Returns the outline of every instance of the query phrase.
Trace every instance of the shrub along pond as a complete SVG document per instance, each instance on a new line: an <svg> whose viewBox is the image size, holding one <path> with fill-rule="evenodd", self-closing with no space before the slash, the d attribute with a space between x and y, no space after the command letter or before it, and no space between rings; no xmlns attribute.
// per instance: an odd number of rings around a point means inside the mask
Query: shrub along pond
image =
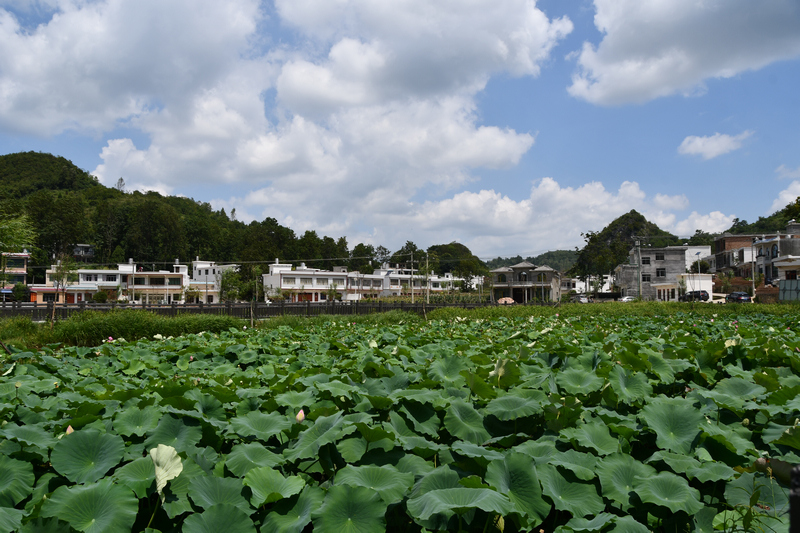
<svg viewBox="0 0 800 533"><path fill-rule="evenodd" d="M788 531L788 486L781 480L787 463L799 463L800 324L793 314L716 315L678 312L665 316L564 316L556 311L547 316L432 320L402 319L376 324L329 319L253 330L239 328L130 342L115 338L95 347L46 348L6 356L0 369L0 531L169 532L378 531L528 531L623 532L758 529Z"/></svg>

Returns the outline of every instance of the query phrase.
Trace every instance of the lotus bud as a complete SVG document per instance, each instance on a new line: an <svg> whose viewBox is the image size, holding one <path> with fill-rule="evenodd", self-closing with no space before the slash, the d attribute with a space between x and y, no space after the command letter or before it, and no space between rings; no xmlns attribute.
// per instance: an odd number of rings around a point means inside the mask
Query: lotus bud
<svg viewBox="0 0 800 533"><path fill-rule="evenodd" d="M296 418L297 422L301 422L305 419L305 415L303 410L302 409L297 413Z"/></svg>
<svg viewBox="0 0 800 533"><path fill-rule="evenodd" d="M750 425L750 422L748 418L746 418L742 420L742 425L746 427Z"/></svg>
<svg viewBox="0 0 800 533"><path fill-rule="evenodd" d="M71 425L68 425L68 426L65 432L68 435L74 432L74 430Z"/></svg>

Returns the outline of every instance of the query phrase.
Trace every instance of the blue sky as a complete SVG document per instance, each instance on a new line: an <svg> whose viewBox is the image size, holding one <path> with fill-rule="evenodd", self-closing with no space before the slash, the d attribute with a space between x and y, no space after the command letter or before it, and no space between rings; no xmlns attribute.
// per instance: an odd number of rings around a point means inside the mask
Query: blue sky
<svg viewBox="0 0 800 533"><path fill-rule="evenodd" d="M408 239L423 247L459 240L482 257L525 255L582 245L581 232L598 230L633 208L664 229L686 237L698 229L714 232L728 228L735 217L752 221L800 197L800 4L795 0L541 0L384 0L234 0L0 0L0 154L31 150L63 155L111 187L121 176L129 188L184 195L236 213L244 222L272 217L300 233L306 230L397 249Z"/></svg>

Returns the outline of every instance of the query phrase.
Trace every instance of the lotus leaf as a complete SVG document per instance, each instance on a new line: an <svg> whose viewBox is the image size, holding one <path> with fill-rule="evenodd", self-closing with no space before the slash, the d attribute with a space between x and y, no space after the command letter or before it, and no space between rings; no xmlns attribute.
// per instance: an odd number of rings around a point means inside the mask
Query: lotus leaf
<svg viewBox="0 0 800 533"><path fill-rule="evenodd" d="M256 533L256 528L248 514L236 506L222 503L207 508L204 512L191 514L184 521L182 529L182 533L217 533L221 532L230 533Z"/></svg>
<svg viewBox="0 0 800 533"><path fill-rule="evenodd" d="M259 507L266 503L271 503L291 496L300 493L305 485L305 481L298 476L293 476L285 477L280 473L269 467L258 467L250 470L244 477L244 485L250 487L252 492L251 503L254 507Z"/></svg>
<svg viewBox="0 0 800 533"><path fill-rule="evenodd" d="M450 434L457 438L480 445L489 439L490 435L483 425L483 417L469 404L460 400L453 401L448 409L444 419L444 424Z"/></svg>
<svg viewBox="0 0 800 533"><path fill-rule="evenodd" d="M131 407L120 411L114 420L113 427L120 435L133 435L142 436L146 433L156 428L162 415L156 407L149 406L142 409Z"/></svg>
<svg viewBox="0 0 800 533"><path fill-rule="evenodd" d="M325 494L322 490L316 487L306 486L298 497L290 500L283 500L277 503L271 512L267 515L261 528L261 533L301 533L311 521L312 510L319 508L323 501Z"/></svg>
<svg viewBox="0 0 800 533"><path fill-rule="evenodd" d="M162 495L163 502L163 489L169 481L179 476L183 470L183 464L174 447L159 444L156 448L151 449L149 453L154 472L154 476L156 483L156 489L158 493Z"/></svg>
<svg viewBox="0 0 800 533"><path fill-rule="evenodd" d="M490 401L486 408L487 413L495 416L502 421L514 420L541 413L543 409L541 404L534 400L512 395L507 395Z"/></svg>
<svg viewBox="0 0 800 533"><path fill-rule="evenodd" d="M621 401L629 405L643 403L652 393L652 388L645 374L628 370L619 365L613 367L610 373L609 378L610 385Z"/></svg>
<svg viewBox="0 0 800 533"><path fill-rule="evenodd" d="M78 483L89 483L97 481L121 461L124 454L124 443L121 437L108 434L103 434L96 430L84 429L65 436L55 445L50 458L54 469L71 481Z"/></svg>
<svg viewBox="0 0 800 533"><path fill-rule="evenodd" d="M290 461L295 461L301 459L316 457L321 447L327 444L335 442L345 434L344 423L342 412L337 414L316 419L314 425L310 428L302 432L294 445L288 449L284 451L284 456Z"/></svg>
<svg viewBox="0 0 800 533"><path fill-rule="evenodd" d="M233 430L242 437L254 437L262 441L266 442L272 437L288 429L292 426L292 422L285 416L277 412L267 414L256 411L251 411L244 416L233 418L230 423Z"/></svg>
<svg viewBox="0 0 800 533"><path fill-rule="evenodd" d="M616 502L623 511L628 511L631 506L631 497L635 492L639 483L638 478L647 478L656 474L655 469L638 461L629 455L619 453L608 456L597 462L597 472L603 491L603 496L611 501Z"/></svg>
<svg viewBox="0 0 800 533"><path fill-rule="evenodd" d="M188 494L195 504L207 510L216 505L223 504L234 506L240 509L249 515L252 510L242 494L243 486L242 480L237 478L221 478L213 476L197 476L192 481L188 488Z"/></svg>
<svg viewBox="0 0 800 533"><path fill-rule="evenodd" d="M670 398L660 395L648 403L642 410L640 416L646 425L656 433L656 444L661 448L681 454L690 454L700 433L700 425L704 418L693 406L691 401L680 398Z"/></svg>
<svg viewBox="0 0 800 533"><path fill-rule="evenodd" d="M376 491L386 504L398 503L406 496L414 482L414 475L402 473L391 465L377 466L367 465L365 466L348 466L336 473L335 483L357 487L364 487Z"/></svg>
<svg viewBox="0 0 800 533"><path fill-rule="evenodd" d="M137 497L141 499L147 496L147 491L153 484L156 479L155 470L152 460L146 457L142 457L131 462L116 470L113 477L118 482L134 491Z"/></svg>
<svg viewBox="0 0 800 533"><path fill-rule="evenodd" d="M451 511L458 514L462 514L472 509L480 509L487 512L502 515L506 515L513 512L514 508L508 497L489 489L476 489L459 487L433 490L408 500L408 509L411 516L425 520L436 514Z"/></svg>
<svg viewBox="0 0 800 533"><path fill-rule="evenodd" d="M162 444L173 447L179 452L186 452L196 445L202 439L202 432L200 427L194 421L174 418L172 415L166 415L161 418L157 427L153 431L148 431L149 435L144 442L147 449L155 448L158 444Z"/></svg>
<svg viewBox="0 0 800 533"><path fill-rule="evenodd" d="M637 494L642 501L665 507L674 513L679 511L683 511L690 515L699 511L703 506L700 501L700 493L695 489L690 487L686 479L668 472L661 472L655 475L638 478Z"/></svg>
<svg viewBox="0 0 800 533"><path fill-rule="evenodd" d="M574 395L585 395L600 390L604 384L604 380L593 372L590 372L581 367L572 367L556 375L556 382L567 394Z"/></svg>
<svg viewBox="0 0 800 533"><path fill-rule="evenodd" d="M137 514L139 505L130 489L113 483L108 478L88 485L61 486L43 504L40 514L43 518L54 517L67 522L76 530L91 533L130 533Z"/></svg>
<svg viewBox="0 0 800 533"><path fill-rule="evenodd" d="M605 507L602 500L596 491L594 485L569 481L557 471L555 467L548 465L536 465L536 471L541 482L543 493L551 499L556 509L570 512L573 516L582 517L589 515L596 515L603 511Z"/></svg>
<svg viewBox="0 0 800 533"><path fill-rule="evenodd" d="M382 501L377 492L361 486L334 485L328 491L321 507L312 511L312 519L315 531L322 533L378 533L385 531L385 521L386 503Z"/></svg>
<svg viewBox="0 0 800 533"><path fill-rule="evenodd" d="M593 532L602 530L610 523L616 520L618 517L609 513L602 513L590 519L578 517L574 517L568 521L565 527L577 532Z"/></svg>
<svg viewBox="0 0 800 533"><path fill-rule="evenodd" d="M646 526L638 522L632 516L625 516L621 517L616 517L614 527L608 531L610 533L649 533L651 530Z"/></svg>
<svg viewBox="0 0 800 533"><path fill-rule="evenodd" d="M611 437L608 427L604 424L598 423L587 423L575 428L571 428L562 430L561 435L571 440L577 441L582 447L594 449L600 456L608 455L617 451L619 447L619 441Z"/></svg>
<svg viewBox="0 0 800 533"><path fill-rule="evenodd" d="M0 454L0 508L7 507L13 507L18 503L29 496L33 492L34 476L32 464L12 459Z"/></svg>
<svg viewBox="0 0 800 533"><path fill-rule="evenodd" d="M526 528L533 527L541 523L550 512L551 506L542 499L541 489L532 458L519 453L511 453L504 458L492 461L487 468L486 481L500 493L508 497L514 508L514 512L522 516L522 522Z"/></svg>
<svg viewBox="0 0 800 533"><path fill-rule="evenodd" d="M235 476L239 477L243 477L250 469L258 467L273 467L281 465L284 460L283 456L274 453L258 442L251 442L253 443L238 444L233 447L227 457L226 461L226 465Z"/></svg>

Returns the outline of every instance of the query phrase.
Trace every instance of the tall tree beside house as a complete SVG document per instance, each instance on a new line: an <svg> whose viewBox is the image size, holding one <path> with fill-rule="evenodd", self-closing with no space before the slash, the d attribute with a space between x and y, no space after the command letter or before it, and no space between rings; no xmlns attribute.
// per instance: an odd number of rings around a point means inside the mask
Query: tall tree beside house
<svg viewBox="0 0 800 533"><path fill-rule="evenodd" d="M391 256L390 261L391 265L399 264L406 268L412 268L412 256L414 263L413 268L417 268L421 259L424 258L424 251L411 241L407 241L404 245Z"/></svg>
<svg viewBox="0 0 800 533"><path fill-rule="evenodd" d="M662 230L636 211L632 210L614 220L600 232L588 232L583 234L586 244L582 249L578 249L576 261L570 273L575 276L583 278L608 274L618 265L627 262L629 251L635 245L636 239L643 246L661 247L682 244L681 240L676 236Z"/></svg>
<svg viewBox="0 0 800 533"><path fill-rule="evenodd" d="M51 282L56 291L56 294L61 293L60 301L66 304L66 291L68 287L78 281L78 275L77 273L78 267L73 257L70 253L63 253L56 256L56 263L50 275ZM55 320L55 305L53 305L51 319L51 330Z"/></svg>
<svg viewBox="0 0 800 533"><path fill-rule="evenodd" d="M0 211L0 288L6 285L7 256L2 253L10 253L22 251L26 246L30 247L35 242L36 234L34 229L27 216L23 214L13 215Z"/></svg>
<svg viewBox="0 0 800 533"><path fill-rule="evenodd" d="M375 259L375 249L371 244L358 243L352 250L350 254L350 259L348 263L348 267L350 271L357 271L364 274L371 274L374 270L375 266L373 262Z"/></svg>

